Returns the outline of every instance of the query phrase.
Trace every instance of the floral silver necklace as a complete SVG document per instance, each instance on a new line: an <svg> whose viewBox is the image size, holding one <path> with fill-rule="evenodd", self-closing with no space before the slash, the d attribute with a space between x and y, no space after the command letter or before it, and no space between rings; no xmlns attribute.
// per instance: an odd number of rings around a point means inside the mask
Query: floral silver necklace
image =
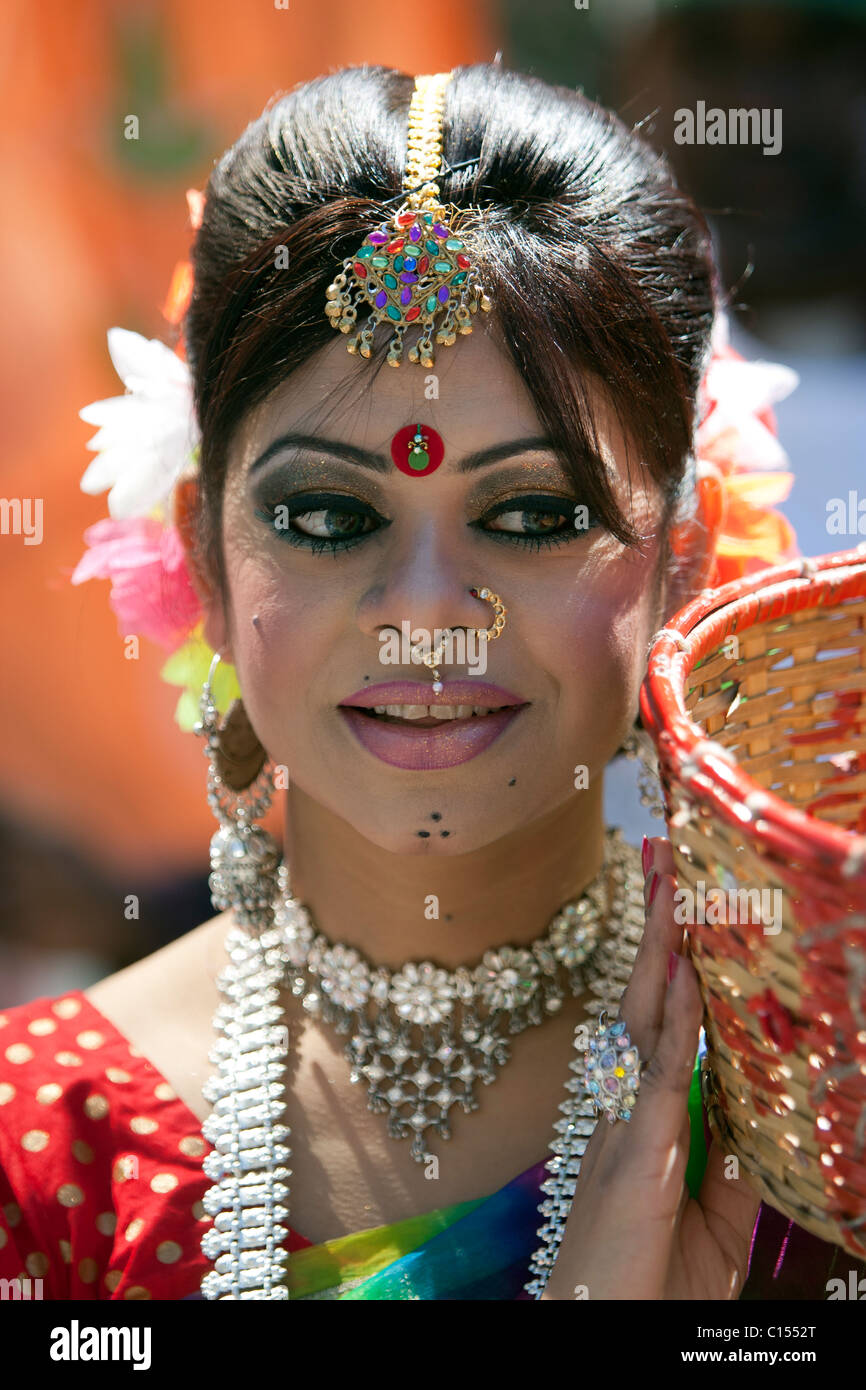
<svg viewBox="0 0 866 1390"><path fill-rule="evenodd" d="M582 967L596 947L606 914L604 869L576 902L567 904L552 920L545 934L525 948L506 946L486 952L478 966L447 971L428 961L407 963L396 973L370 965L355 948L331 944L313 929L307 910L290 895L288 870L282 865L278 875L280 899L273 919L282 932L291 973L291 989L308 1013L333 1025L340 1034L351 1033L345 1049L353 1083L366 1082L370 1110L388 1114L388 1134L397 1140L412 1136L410 1155L421 1163L431 1158L425 1137L428 1131L449 1139L448 1112L458 1103L466 1113L478 1109L477 1083L490 1084L511 1054L505 1035L515 1035L560 1010L568 987L575 996L585 990Z"/></svg>

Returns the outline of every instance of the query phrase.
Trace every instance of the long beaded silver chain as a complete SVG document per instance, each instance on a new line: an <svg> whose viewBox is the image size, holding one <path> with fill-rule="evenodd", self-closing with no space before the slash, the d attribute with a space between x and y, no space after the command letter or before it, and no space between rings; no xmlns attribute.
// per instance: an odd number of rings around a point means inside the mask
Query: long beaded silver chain
<svg viewBox="0 0 866 1390"><path fill-rule="evenodd" d="M530 1279L524 1288L535 1300L541 1297L557 1257L576 1188L582 1157L598 1121L596 1106L585 1086L584 1043L580 1024L574 1034L574 1053L568 1065L571 1075L565 1084L566 1098L558 1107L561 1117L554 1122L554 1137L549 1147L554 1156L544 1164L551 1176L540 1185L544 1198L538 1209L545 1222L537 1233L542 1243L529 1264ZM629 980L645 926L643 879L638 865L639 851L629 845L623 845L626 854L616 859L612 872L614 887L611 915L614 930L602 941L586 966L587 984L593 998L587 1002L586 1013L595 1020L604 1009L613 1017Z"/></svg>
<svg viewBox="0 0 866 1390"><path fill-rule="evenodd" d="M206 1299L288 1299L284 1268L289 1256L282 1244L288 1234L289 1129L281 1121L286 1102L287 1030L279 992L285 976L285 951L272 922L280 856L274 837L254 823L270 806L273 786L270 764L265 763L251 787L236 795L224 782L216 766L220 722L212 691L215 657L202 693L197 732L205 737L204 752L209 761L208 801L221 826L211 840L209 886L216 911L231 909L235 923L226 936L227 966L217 980L223 999L213 1019L217 1040L209 1056L217 1070L203 1088L203 1096L214 1106L201 1131L213 1148L203 1161L203 1171L214 1183L204 1194L203 1207L215 1222L202 1238L202 1252L215 1266L202 1279L201 1290Z"/></svg>
<svg viewBox="0 0 866 1390"><path fill-rule="evenodd" d="M205 734L209 765L208 800L221 825L211 841L211 894L216 910L232 909L235 922L225 938L229 963L217 981L223 998L213 1020L217 1039L209 1058L217 1069L202 1091L213 1107L201 1130L213 1148L202 1164L212 1183L202 1202L214 1225L202 1236L202 1252L214 1265L201 1282L207 1299L287 1299L285 1238L288 1234L290 1131L284 1123L288 1034L280 992L287 979L310 1013L333 1022L340 1033L355 1030L347 1045L355 1080L366 1079L369 1109L389 1112L389 1132L398 1139L413 1133L413 1157L426 1157L423 1135L428 1128L448 1138L447 1112L458 1101L466 1111L477 1108L473 1083L492 1081L509 1054L501 1028L517 1033L561 1007L564 977L574 994L589 989L588 1015L615 1010L629 977L644 926L642 883L636 852L614 828L606 832L605 866L580 900L557 913L544 936L527 948L504 947L486 954L477 969L446 972L426 962L393 974L372 968L355 950L330 943L314 931L305 908L288 894L288 875L273 837L253 823L270 805L272 784L267 764L247 791L235 794L224 784L214 763L219 729L209 679L202 694L200 733ZM543 1243L531 1260L528 1293L540 1298L557 1254L576 1185L581 1157L596 1123L595 1106L584 1089L582 1028L578 1025L561 1116L555 1124L538 1234ZM597 940L604 916L614 923L610 936ZM603 884L613 886L609 906L603 900ZM412 1026L421 1031L420 1045L412 1046ZM461 1012L459 1036L450 1016Z"/></svg>

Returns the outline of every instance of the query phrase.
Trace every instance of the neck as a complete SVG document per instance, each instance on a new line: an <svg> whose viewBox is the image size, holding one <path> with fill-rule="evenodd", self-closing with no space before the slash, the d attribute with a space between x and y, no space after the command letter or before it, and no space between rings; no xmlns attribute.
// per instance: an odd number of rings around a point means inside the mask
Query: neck
<svg viewBox="0 0 866 1390"><path fill-rule="evenodd" d="M410 960L430 960L449 969L476 962L486 950L507 943L524 946L542 934L562 904L579 896L602 867L604 848L603 790L601 777L592 786L543 817L476 851L458 856L397 855L373 845L345 821L292 785L287 794L285 849L293 896L310 910L314 926L332 941L356 947L374 964L393 970ZM431 894L438 902L438 917L432 915Z"/></svg>

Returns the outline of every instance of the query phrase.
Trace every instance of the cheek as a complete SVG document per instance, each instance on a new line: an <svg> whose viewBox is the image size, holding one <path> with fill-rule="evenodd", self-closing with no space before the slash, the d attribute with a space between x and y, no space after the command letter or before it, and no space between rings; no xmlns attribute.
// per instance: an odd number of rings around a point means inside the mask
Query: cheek
<svg viewBox="0 0 866 1390"><path fill-rule="evenodd" d="M276 730L285 728L293 709L300 711L304 704L297 694L311 689L321 674L335 645L336 633L332 629L335 607L309 579L288 579L276 561L263 560L261 556L240 559L235 554L231 577L232 614L231 621L231 648L246 709L265 744Z"/></svg>
<svg viewBox="0 0 866 1390"><path fill-rule="evenodd" d="M560 684L559 697L569 719L577 719L585 729L587 721L618 727L636 704L638 689L645 673L645 654L654 619L654 560L623 553L616 561L608 558L582 573L576 583L557 593L557 603L548 603L534 625L535 635L532 641L538 659Z"/></svg>

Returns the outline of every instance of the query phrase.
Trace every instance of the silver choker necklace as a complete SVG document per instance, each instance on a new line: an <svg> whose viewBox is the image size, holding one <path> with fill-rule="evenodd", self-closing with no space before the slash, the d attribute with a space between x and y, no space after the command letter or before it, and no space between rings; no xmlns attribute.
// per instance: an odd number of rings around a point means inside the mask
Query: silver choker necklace
<svg viewBox="0 0 866 1390"><path fill-rule="evenodd" d="M543 936L525 947L504 946L487 951L478 965L448 971L428 961L408 963L396 972L372 966L356 948L333 944L315 931L306 908L291 896L286 865L278 870L279 902L274 914L274 926L282 932L291 973L291 989L308 1013L351 1035L344 1050L351 1067L351 1082L367 1082L369 1110L388 1114L388 1134L397 1140L412 1136L411 1157L422 1163L431 1157L425 1138L428 1131L450 1139L449 1112L458 1103L466 1113L478 1109L477 1083L490 1084L511 1054L506 1035L516 1035L561 1009L567 987L575 997L586 989L582 967L596 948L609 908L605 886L612 846L608 843L607 863L580 898L560 909Z"/></svg>

